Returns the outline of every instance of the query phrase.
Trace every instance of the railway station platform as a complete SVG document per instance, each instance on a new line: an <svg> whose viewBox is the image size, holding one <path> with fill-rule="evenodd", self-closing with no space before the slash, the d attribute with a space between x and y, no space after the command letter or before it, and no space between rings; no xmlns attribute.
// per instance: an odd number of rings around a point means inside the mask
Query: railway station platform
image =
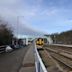
<svg viewBox="0 0 72 72"><path fill-rule="evenodd" d="M34 58L35 60L34 53L34 49L32 45L30 45L28 50L25 56L24 57L21 68L20 68L19 72L35 72L35 62Z"/></svg>

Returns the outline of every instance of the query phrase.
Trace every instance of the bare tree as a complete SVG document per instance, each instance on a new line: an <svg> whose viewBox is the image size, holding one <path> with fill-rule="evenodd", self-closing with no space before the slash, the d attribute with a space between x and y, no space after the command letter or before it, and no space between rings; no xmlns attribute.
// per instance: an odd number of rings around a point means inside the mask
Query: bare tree
<svg viewBox="0 0 72 72"><path fill-rule="evenodd" d="M13 32L12 32L11 28L8 27L7 24L4 23L0 23L0 45L7 45L11 44L13 36Z"/></svg>

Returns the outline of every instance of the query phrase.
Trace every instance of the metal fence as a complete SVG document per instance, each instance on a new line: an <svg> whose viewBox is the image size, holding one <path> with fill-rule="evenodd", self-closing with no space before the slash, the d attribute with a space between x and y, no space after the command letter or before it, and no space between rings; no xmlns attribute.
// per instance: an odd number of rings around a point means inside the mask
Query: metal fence
<svg viewBox="0 0 72 72"><path fill-rule="evenodd" d="M35 46L35 62L36 72L48 72L45 67L45 65L44 65L40 56L37 50L36 45Z"/></svg>
<svg viewBox="0 0 72 72"><path fill-rule="evenodd" d="M6 48L6 46L0 46L0 53L4 53Z"/></svg>

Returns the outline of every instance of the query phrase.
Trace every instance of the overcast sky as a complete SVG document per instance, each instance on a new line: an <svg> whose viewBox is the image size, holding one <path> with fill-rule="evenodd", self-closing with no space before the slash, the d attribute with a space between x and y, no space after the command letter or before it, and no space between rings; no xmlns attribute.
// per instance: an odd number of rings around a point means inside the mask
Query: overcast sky
<svg viewBox="0 0 72 72"><path fill-rule="evenodd" d="M9 21L12 26L15 27L14 29L16 33L19 32L17 33L24 34L36 34L36 35L40 33L40 34L43 33L51 33L60 32L72 29L72 0L0 0L0 15L4 18ZM17 23L17 18L19 21L18 25Z"/></svg>

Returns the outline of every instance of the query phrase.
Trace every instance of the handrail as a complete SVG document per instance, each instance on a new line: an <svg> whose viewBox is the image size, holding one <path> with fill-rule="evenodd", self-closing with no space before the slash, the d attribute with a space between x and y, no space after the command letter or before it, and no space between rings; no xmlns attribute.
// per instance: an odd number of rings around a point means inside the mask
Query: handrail
<svg viewBox="0 0 72 72"><path fill-rule="evenodd" d="M39 54L37 50L36 45L35 46L35 60L36 72L48 72L46 69L46 68Z"/></svg>
<svg viewBox="0 0 72 72"><path fill-rule="evenodd" d="M2 46L0 46L1 47L7 47L4 45Z"/></svg>
<svg viewBox="0 0 72 72"><path fill-rule="evenodd" d="M0 54L5 52L6 47L7 46L4 45L0 46Z"/></svg>

